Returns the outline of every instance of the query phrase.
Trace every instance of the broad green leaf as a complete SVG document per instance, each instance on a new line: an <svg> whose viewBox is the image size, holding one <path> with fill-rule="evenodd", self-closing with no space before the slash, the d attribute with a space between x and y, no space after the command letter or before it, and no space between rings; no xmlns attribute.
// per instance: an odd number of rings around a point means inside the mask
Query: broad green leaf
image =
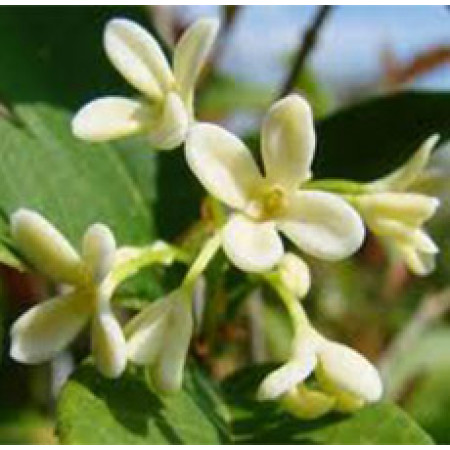
<svg viewBox="0 0 450 450"><path fill-rule="evenodd" d="M382 176L395 169L409 157L428 136L434 133L440 133L443 141L450 137L450 92L406 92L368 100L341 110L319 122L317 127L318 143L313 172L316 177L348 178L361 181L368 181Z"/></svg>
<svg viewBox="0 0 450 450"><path fill-rule="evenodd" d="M68 114L46 104L17 106L22 124L18 126L9 121L0 121L0 203L0 208L6 216L18 208L27 207L40 211L77 245L83 233L88 225L95 222L104 222L112 228L120 244L147 244L153 235L153 224L143 196L136 186L113 145L101 145L93 149L91 145L77 141L70 133Z"/></svg>
<svg viewBox="0 0 450 450"><path fill-rule="evenodd" d="M28 9L9 7L0 10L0 52L4 66L0 74L0 98L9 107L12 120L0 120L0 174L0 209L6 218L15 209L22 206L33 207L42 212L76 243L87 225L95 221L103 221L112 227L120 243L137 244L147 243L154 235L154 227L149 212L154 179L151 175L154 165L153 160L145 161L148 178L147 192L142 189L141 176L122 155L121 144L91 145L81 142L71 136L70 125L71 115L64 108L76 108L93 95L96 81L105 90L126 85L109 65L102 49L102 33L104 25L110 16L124 14L142 20L144 13L140 8L32 8ZM133 146L132 151L141 154L150 150L142 143Z"/></svg>
<svg viewBox="0 0 450 450"><path fill-rule="evenodd" d="M44 101L74 110L93 98L105 94L126 94L134 92L108 61L103 48L103 30L107 21L113 17L126 17L142 23L146 28L150 28L148 10L142 7L124 6L115 7L95 6L52 6L44 8L37 6L24 8L8 6L0 10L0 53L2 57L2 70L0 74L0 99L10 105L40 102Z"/></svg>
<svg viewBox="0 0 450 450"><path fill-rule="evenodd" d="M223 387L232 417L232 431L235 442L253 444L261 443L306 444L428 444L433 443L428 435L404 412L393 404L385 402L367 407L352 415L331 414L315 421L301 421L290 416L280 410L276 403L272 402L258 403L255 399L255 394L257 387L263 378L273 366L264 365L245 369L225 381Z"/></svg>
<svg viewBox="0 0 450 450"><path fill-rule="evenodd" d="M79 368L66 384L59 398L57 412L57 433L62 444L219 444L227 441L227 410L205 377L196 369L186 370L183 390L171 396L161 397L150 390L142 375L128 371L119 380L108 380L99 375L91 364L85 364Z"/></svg>
<svg viewBox="0 0 450 450"><path fill-rule="evenodd" d="M20 116L22 111L16 106L45 102L74 111L91 99L105 95L138 95L135 91L127 84L108 61L103 48L103 29L108 20L114 17L126 17L139 22L154 34L155 30L149 22L149 11L144 8L131 6L111 7L76 7L19 8L15 7L2 8L0 12L0 51L3 69L0 73L0 99L11 105L14 113ZM158 236L167 239L177 236L199 216L199 206L202 190L187 168L182 151L156 153L149 148L144 138L123 140L114 143L115 157L120 160L146 203L153 207ZM92 152L98 152L107 147L96 144L89 147Z"/></svg>
<svg viewBox="0 0 450 450"><path fill-rule="evenodd" d="M435 366L428 376L422 376L414 383L412 391L407 397L404 407L433 438L439 444L448 444L450 441L450 430L448 420L448 413L450 409L450 391L449 387L450 371L450 364Z"/></svg>

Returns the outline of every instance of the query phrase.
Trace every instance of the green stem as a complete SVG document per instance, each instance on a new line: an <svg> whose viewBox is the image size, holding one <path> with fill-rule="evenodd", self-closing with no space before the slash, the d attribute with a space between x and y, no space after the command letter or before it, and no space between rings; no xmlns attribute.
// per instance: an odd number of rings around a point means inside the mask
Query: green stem
<svg viewBox="0 0 450 450"><path fill-rule="evenodd" d="M188 262L188 257L179 249L168 244L162 243L162 245L158 246L153 245L139 249L134 254L132 253L129 258L124 258L124 261L118 264L104 282L111 293L124 281L128 278L136 274L142 268L156 264L170 265L175 261L186 263Z"/></svg>
<svg viewBox="0 0 450 450"><path fill-rule="evenodd" d="M285 306L291 319L295 332L296 333L306 327L309 327L309 321L303 308L300 301L291 292L291 291L284 287L276 273L272 273L270 274L264 274L263 277L276 292Z"/></svg>
<svg viewBox="0 0 450 450"><path fill-rule="evenodd" d="M360 183L352 181L340 179L324 179L320 180L313 180L309 181L302 185L302 189L310 190L314 190L327 191L339 194L350 194L357 195L366 194L372 191L372 190L369 184Z"/></svg>
<svg viewBox="0 0 450 450"><path fill-rule="evenodd" d="M205 244L196 259L191 266L182 283L181 288L187 290L185 291L191 292L194 288L194 286L198 278L204 271L209 263L216 253L220 247L221 243L221 228L215 232L215 233Z"/></svg>

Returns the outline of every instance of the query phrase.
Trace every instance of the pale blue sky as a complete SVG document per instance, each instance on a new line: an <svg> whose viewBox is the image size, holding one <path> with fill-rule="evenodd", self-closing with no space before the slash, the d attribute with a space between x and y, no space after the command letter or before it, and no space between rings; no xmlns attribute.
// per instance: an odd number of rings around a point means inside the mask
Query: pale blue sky
<svg viewBox="0 0 450 450"><path fill-rule="evenodd" d="M324 27L318 46L310 61L323 81L335 87L349 85L353 83L369 83L378 79L381 72L381 51L387 47L402 61L407 61L418 52L438 44L450 45L450 11L441 6L340 6L335 9ZM308 6L250 6L245 8L232 35L231 41L221 63L224 69L243 77L274 84L283 79L285 57L296 47L299 34L310 21L316 7ZM414 86L430 89L450 89L450 63L417 81ZM217 7L190 7L190 10L182 10L187 20L195 16L217 13Z"/></svg>

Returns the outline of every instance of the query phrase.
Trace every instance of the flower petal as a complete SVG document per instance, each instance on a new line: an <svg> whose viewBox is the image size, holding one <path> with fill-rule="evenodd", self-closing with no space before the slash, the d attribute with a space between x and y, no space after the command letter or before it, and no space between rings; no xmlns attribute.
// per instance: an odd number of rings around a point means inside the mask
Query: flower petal
<svg viewBox="0 0 450 450"><path fill-rule="evenodd" d="M152 379L157 389L163 392L174 392L181 389L184 368L191 338L193 331L193 321L191 307L190 309L191 302L183 296L170 299L172 303L165 332L164 341L164 345L158 359L152 372Z"/></svg>
<svg viewBox="0 0 450 450"><path fill-rule="evenodd" d="M301 96L293 94L273 104L265 118L262 129L262 153L266 175L271 182L280 184L290 188L295 188L310 176L310 169L314 153L315 143L315 136L312 113L310 106Z"/></svg>
<svg viewBox="0 0 450 450"><path fill-rule="evenodd" d="M295 359L290 361L283 365L278 369L272 372L264 378L258 390L257 397L259 401L273 400L290 391L298 384L304 381L312 372L316 364L316 359L314 353L310 353L304 360Z"/></svg>
<svg viewBox="0 0 450 450"><path fill-rule="evenodd" d="M219 28L219 21L214 18L204 18L198 20L185 31L175 48L173 66L176 82L182 98L191 110L195 84L209 54L210 53Z"/></svg>
<svg viewBox="0 0 450 450"><path fill-rule="evenodd" d="M329 193L314 191L298 191L292 198L290 206L285 218L281 219L278 224L279 229L301 249L307 253L319 258L330 260L337 260L348 256L355 252L362 244L365 232L363 223L356 211L339 196Z"/></svg>
<svg viewBox="0 0 450 450"><path fill-rule="evenodd" d="M83 239L82 250L83 259L94 279L97 283L101 282L111 270L114 262L115 256L116 245L114 237L110 229L106 226L102 224L95 224L90 226L84 235Z"/></svg>
<svg viewBox="0 0 450 450"><path fill-rule="evenodd" d="M277 232L273 222L255 222L240 214L235 214L229 220L223 229L222 240L223 248L228 257L236 266L242 270L252 272L261 272L269 270L279 262L284 252L282 241Z"/></svg>
<svg viewBox="0 0 450 450"><path fill-rule="evenodd" d="M158 149L165 150L170 150L175 148L182 144L186 136L189 124L189 119L187 111L180 97L177 94L171 93L166 96L161 115L157 119L152 121L149 125L148 138L151 145Z"/></svg>
<svg viewBox="0 0 450 450"><path fill-rule="evenodd" d="M397 244L395 247L402 257L408 267L415 275L422 276L426 276L430 274L435 268L435 253L429 252L425 252L418 250L411 245L405 244L407 245Z"/></svg>
<svg viewBox="0 0 450 450"><path fill-rule="evenodd" d="M91 101L78 111L72 121L72 132L77 138L89 141L98 142L121 138L141 132L145 129L150 116L148 110L141 102L124 98L110 96Z"/></svg>
<svg viewBox="0 0 450 450"><path fill-rule="evenodd" d="M164 344L164 335L169 318L170 302L169 298L163 298L152 303L130 321L125 328L125 333L127 337L127 350L129 359L135 363L141 365L150 365L154 362Z"/></svg>
<svg viewBox="0 0 450 450"><path fill-rule="evenodd" d="M111 62L130 84L143 93L153 99L158 99L162 98L163 93L168 91L174 83L174 78L167 61L159 45L149 32L135 22L122 18L109 21L104 31L104 44L105 50Z"/></svg>
<svg viewBox="0 0 450 450"><path fill-rule="evenodd" d="M20 209L11 215L11 229L12 235L20 250L24 255L35 267L38 270L55 281L70 284L76 284L85 281L86 271L84 265L76 251L66 239L54 226L38 213L27 209Z"/></svg>
<svg viewBox="0 0 450 450"><path fill-rule="evenodd" d="M233 208L244 209L251 196L258 187L262 185L263 179L249 149L236 137L222 128L212 124L200 123L191 127L186 140L186 158L191 169L208 192Z"/></svg>
<svg viewBox="0 0 450 450"><path fill-rule="evenodd" d="M370 220L370 219L383 217L400 221L410 226L415 227L422 225L422 223L432 217L439 205L439 199L422 194L406 193L392 193L388 193L370 194L358 196L355 200L357 208Z"/></svg>
<svg viewBox="0 0 450 450"><path fill-rule="evenodd" d="M394 239L399 246L409 246L421 252L434 254L439 252L439 249L435 242L431 239L427 233L420 229L414 228L398 220L381 218L376 218L369 222L369 226L375 234L382 237Z"/></svg>
<svg viewBox="0 0 450 450"><path fill-rule="evenodd" d="M110 309L109 305L104 305L98 313L94 315L92 322L92 340L91 345L95 363L98 369L105 377L112 378L116 378L120 376L126 368L127 358L127 351L125 339L120 325Z"/></svg>
<svg viewBox="0 0 450 450"><path fill-rule="evenodd" d="M20 317L13 325L11 331L11 338L12 342L10 351L11 357L22 363L35 364L49 360L69 345L87 322L89 315L89 310L86 306L86 301L76 291L67 295L56 297L32 308Z"/></svg>
<svg viewBox="0 0 450 450"><path fill-rule="evenodd" d="M324 340L318 352L318 356L321 368L328 379L338 389L348 392L361 398L368 402L377 402L381 397L383 388L380 377L375 367L363 356L354 350L343 345Z"/></svg>
<svg viewBox="0 0 450 450"><path fill-rule="evenodd" d="M437 134L433 134L426 139L407 162L398 169L385 177L370 183L370 187L375 191L385 192L390 191L403 191L407 189L415 182L425 169L429 161L433 149L439 140L440 136Z"/></svg>

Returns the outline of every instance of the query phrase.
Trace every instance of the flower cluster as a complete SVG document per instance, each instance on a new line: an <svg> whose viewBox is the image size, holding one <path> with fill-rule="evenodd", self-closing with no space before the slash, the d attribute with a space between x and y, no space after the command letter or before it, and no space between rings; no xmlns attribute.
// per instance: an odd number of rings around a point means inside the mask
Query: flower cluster
<svg viewBox="0 0 450 450"><path fill-rule="evenodd" d="M200 19L184 33L174 51L172 70L156 40L138 24L125 19L114 19L106 25L103 45L112 64L145 98L104 97L86 104L74 117L71 127L75 136L89 141L102 141L139 133L145 135L153 148L169 150L184 144L187 164L207 192L227 207L226 221L204 245L177 289L146 307L126 324L123 331L112 310L111 299L117 286L143 266L158 263L168 265L177 259L187 262L179 250L160 241L143 248L117 247L108 226L95 223L85 232L80 255L49 222L36 212L20 209L11 216L11 229L17 248L29 265L62 287L63 294L30 309L12 327L11 357L25 363L39 363L50 359L69 344L90 320L92 331L92 352L99 371L107 377L118 377L125 369L128 360L146 367L151 384L162 393L180 390L184 365L193 331L192 303L195 284L220 247L236 267L271 285L284 303L292 321L294 333L289 360L265 378L258 392L259 400L278 400L285 409L301 418L315 418L331 410L350 412L382 397L382 386L378 373L369 361L352 349L330 341L317 332L306 317L300 302L310 289L311 276L307 265L299 254L286 251L282 235L298 250L318 259L334 261L349 257L361 247L365 234L364 222L372 232L386 240L404 259L413 272L423 276L432 269L437 247L421 227L434 213L439 201L424 195L407 192L425 166L437 137L430 138L404 166L389 176L347 192L345 181L313 180L311 171L316 141L310 105L300 95L292 94L276 102L269 110L262 123L261 152L263 165L261 169L244 143L231 133L214 124L196 122L194 114L194 87L207 58L218 30L218 23L212 19ZM307 380L314 371L315 381Z"/></svg>

